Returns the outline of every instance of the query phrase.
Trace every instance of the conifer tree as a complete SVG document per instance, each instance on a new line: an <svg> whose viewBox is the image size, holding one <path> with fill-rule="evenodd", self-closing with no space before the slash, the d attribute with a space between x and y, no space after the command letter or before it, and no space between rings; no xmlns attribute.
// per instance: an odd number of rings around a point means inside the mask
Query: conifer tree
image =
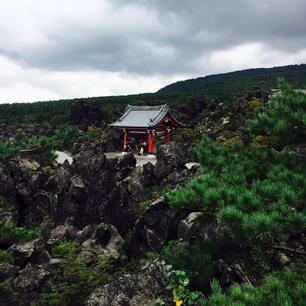
<svg viewBox="0 0 306 306"><path fill-rule="evenodd" d="M282 79L279 79L279 87L281 90L281 94L276 95L271 98L268 103L268 106L264 108L262 112L258 112L256 119L248 122L251 134L256 135L265 135L269 137L272 145L281 148L287 145L292 145L305 142L306 136L306 95L300 91L294 89Z"/></svg>

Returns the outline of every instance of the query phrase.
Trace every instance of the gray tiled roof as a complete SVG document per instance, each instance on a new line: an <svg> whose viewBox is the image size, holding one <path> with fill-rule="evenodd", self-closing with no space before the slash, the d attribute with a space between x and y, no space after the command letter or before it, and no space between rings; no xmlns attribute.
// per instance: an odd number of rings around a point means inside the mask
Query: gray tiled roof
<svg viewBox="0 0 306 306"><path fill-rule="evenodd" d="M125 112L121 118L117 121L109 125L115 127L134 127L138 128L143 127L149 128L157 124L169 111L169 106L166 104L162 105L156 106L134 106L128 105Z"/></svg>

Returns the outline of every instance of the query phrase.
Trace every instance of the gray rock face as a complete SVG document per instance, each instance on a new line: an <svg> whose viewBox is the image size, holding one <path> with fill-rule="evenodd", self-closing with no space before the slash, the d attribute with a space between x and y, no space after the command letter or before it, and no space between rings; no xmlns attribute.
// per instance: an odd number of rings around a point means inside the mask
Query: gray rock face
<svg viewBox="0 0 306 306"><path fill-rule="evenodd" d="M145 306L154 305L157 297L162 296L169 296L169 292L165 289L168 283L163 273L162 266L159 262L154 262L138 273L134 274L126 274L122 276L117 280L104 286L98 288L90 295L85 304L87 306Z"/></svg>
<svg viewBox="0 0 306 306"><path fill-rule="evenodd" d="M180 170L184 169L185 165L189 158L188 151L184 145L175 143L176 142L170 142L172 143L160 145L158 148L156 158L157 158L156 171L156 175L158 179L162 179L166 177L174 171L176 170Z"/></svg>
<svg viewBox="0 0 306 306"><path fill-rule="evenodd" d="M51 248L57 245L58 245L66 240L74 240L77 232L77 230L74 226L70 225L59 225L51 231L51 235L47 243Z"/></svg>
<svg viewBox="0 0 306 306"><path fill-rule="evenodd" d="M81 101L71 104L70 111L70 120L72 124L81 124L85 127L96 123L100 124L102 120L104 120L106 117L105 113L101 110L100 109L98 104L92 103L85 103L84 101L80 100Z"/></svg>
<svg viewBox="0 0 306 306"><path fill-rule="evenodd" d="M43 248L43 240L39 238L22 244L13 244L13 245L9 247L8 251L11 252L14 258L16 264L22 267L23 267L29 262L42 264L48 262L51 258L49 253L45 250Z"/></svg>
<svg viewBox="0 0 306 306"><path fill-rule="evenodd" d="M184 218L185 218L187 213L182 211L177 212L171 209L165 201L163 197L161 197L151 204L140 219L137 222L135 226L136 232L136 237L143 250L143 254L149 251L159 252L168 241L177 238L177 227L179 222Z"/></svg>
<svg viewBox="0 0 306 306"><path fill-rule="evenodd" d="M82 248L86 249L94 246L99 248L97 250L99 254L112 253L116 252L116 251L125 244L124 240L120 235L117 230L113 225L109 224L102 223L97 226L96 227L93 233L90 238L89 238L82 243ZM92 230L88 231L88 226L87 229L85 227L85 232L92 232L90 231Z"/></svg>
<svg viewBox="0 0 306 306"><path fill-rule="evenodd" d="M231 285L239 283L247 283L250 285L252 285L249 279L242 271L239 265L231 266L221 259L220 259L217 264L217 270L213 277L218 280L218 281L222 288L229 288Z"/></svg>
<svg viewBox="0 0 306 306"><path fill-rule="evenodd" d="M24 160L16 160L4 161L0 168L0 196L5 197L15 211L22 215L22 222L27 225L35 223L40 223L45 215L49 213L49 202L47 197L43 195L41 191L44 189L44 186L49 176L47 172L39 168L34 168L37 163ZM28 168L29 165L33 165L33 169Z"/></svg>
<svg viewBox="0 0 306 306"><path fill-rule="evenodd" d="M26 267L26 268L20 271L18 277L14 279L13 283L15 288L17 292L24 293L25 293L35 290L33 289L38 289L42 284L49 276L49 272L44 269L41 265L32 265L30 262Z"/></svg>
<svg viewBox="0 0 306 306"><path fill-rule="evenodd" d="M177 233L177 238L189 243L191 243L196 240L211 240L217 237L217 236L221 231L222 228L220 220L210 221L203 222L203 221L200 222L196 219L202 214L199 212L192 212L184 219L178 224Z"/></svg>
<svg viewBox="0 0 306 306"><path fill-rule="evenodd" d="M14 278L17 274L18 270L19 269L15 266L5 262L1 262L0 265L0 282L2 282L6 280L10 280Z"/></svg>

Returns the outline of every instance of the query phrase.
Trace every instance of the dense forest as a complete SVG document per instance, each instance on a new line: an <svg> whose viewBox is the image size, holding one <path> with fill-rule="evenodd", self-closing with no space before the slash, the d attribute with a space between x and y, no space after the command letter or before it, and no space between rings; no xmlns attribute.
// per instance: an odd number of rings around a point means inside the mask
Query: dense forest
<svg viewBox="0 0 306 306"><path fill-rule="evenodd" d="M162 103L167 103L172 106L183 105L192 100L200 98L209 99L214 99L218 101L233 101L244 98L248 98L272 88L277 88L277 78L282 77L295 88L305 88L306 80L306 64L300 65L291 65L282 67L250 69L222 74L212 75L196 79L181 81L167 86L154 93L141 94L122 96L96 97L64 100L26 103L0 104L0 124L40 123L51 124L64 124L69 122L69 115L70 105L75 102L81 100L87 103L97 103L102 110L108 114L112 113L116 110L122 110L128 104L136 104L142 103L154 105Z"/></svg>
<svg viewBox="0 0 306 306"><path fill-rule="evenodd" d="M277 78L283 78L293 86L296 88L305 88L306 80L306 64L301 64L299 65L292 65L280 67L268 68L260 68L244 70L221 74L211 75L204 77L177 82L169 85L159 90L158 93L182 93L191 92L204 95L209 98L220 99L237 99L247 95L253 92L268 90L273 88L277 88Z"/></svg>

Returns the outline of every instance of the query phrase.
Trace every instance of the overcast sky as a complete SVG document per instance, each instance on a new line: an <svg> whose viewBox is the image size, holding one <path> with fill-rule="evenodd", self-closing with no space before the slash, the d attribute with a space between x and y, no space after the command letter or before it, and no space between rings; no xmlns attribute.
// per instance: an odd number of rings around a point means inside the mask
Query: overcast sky
<svg viewBox="0 0 306 306"><path fill-rule="evenodd" d="M127 94L146 92L154 92L166 85L175 81L248 68L280 66L290 64L306 63L306 15L305 0L129 0L2 0L0 4L0 103L41 101L55 99Z"/></svg>

